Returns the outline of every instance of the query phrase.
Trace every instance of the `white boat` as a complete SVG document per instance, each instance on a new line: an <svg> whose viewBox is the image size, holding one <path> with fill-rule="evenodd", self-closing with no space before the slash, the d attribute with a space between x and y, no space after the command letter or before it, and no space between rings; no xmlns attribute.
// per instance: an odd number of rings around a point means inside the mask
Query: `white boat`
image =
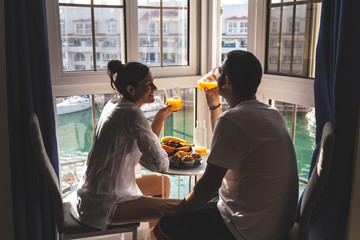
<svg viewBox="0 0 360 240"><path fill-rule="evenodd" d="M306 119L308 124L313 127L316 128L316 123L315 112L315 108L312 108L311 111L307 112L305 116Z"/></svg>
<svg viewBox="0 0 360 240"><path fill-rule="evenodd" d="M157 111L164 105L163 98L162 100L161 96L155 96L155 102L150 104L144 104L141 108L142 112L143 111L146 118L150 118L156 115Z"/></svg>
<svg viewBox="0 0 360 240"><path fill-rule="evenodd" d="M72 113L82 111L91 108L92 104L91 98L88 96L73 96L57 104L57 114L60 115Z"/></svg>

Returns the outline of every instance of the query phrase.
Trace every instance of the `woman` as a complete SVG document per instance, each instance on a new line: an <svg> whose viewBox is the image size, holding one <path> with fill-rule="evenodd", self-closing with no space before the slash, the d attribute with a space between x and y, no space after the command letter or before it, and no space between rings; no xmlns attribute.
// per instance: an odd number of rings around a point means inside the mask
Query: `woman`
<svg viewBox="0 0 360 240"><path fill-rule="evenodd" d="M162 148L158 138L164 119L171 114L170 105L166 105L156 113L151 127L140 108L143 104L155 102L154 93L157 89L154 84L152 74L147 66L136 62L131 62L124 65L119 60L111 60L108 64L108 74L110 78L112 88L118 91L123 97L121 98L116 97L110 100L104 108L97 124L91 149L88 156L86 172L78 190L78 201L76 207L72 209L73 216L83 223L104 230L108 224L112 225L149 221L151 228L160 217L159 206L167 202L176 202L180 200L149 197L143 195L154 196L161 196L162 187L160 174L145 175L136 177L134 169L139 162L146 167L156 172L167 172L169 164L166 152ZM170 183L169 177L165 176L165 197L169 196Z"/></svg>

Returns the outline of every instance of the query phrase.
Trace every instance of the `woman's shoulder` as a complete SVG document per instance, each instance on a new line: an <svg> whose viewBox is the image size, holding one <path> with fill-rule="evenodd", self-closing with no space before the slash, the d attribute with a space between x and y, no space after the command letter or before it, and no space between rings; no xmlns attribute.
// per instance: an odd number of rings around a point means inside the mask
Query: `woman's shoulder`
<svg viewBox="0 0 360 240"><path fill-rule="evenodd" d="M125 99L121 99L116 102L114 106L114 110L112 115L116 116L120 115L123 117L130 119L134 119L145 118L143 113L141 109L135 104Z"/></svg>

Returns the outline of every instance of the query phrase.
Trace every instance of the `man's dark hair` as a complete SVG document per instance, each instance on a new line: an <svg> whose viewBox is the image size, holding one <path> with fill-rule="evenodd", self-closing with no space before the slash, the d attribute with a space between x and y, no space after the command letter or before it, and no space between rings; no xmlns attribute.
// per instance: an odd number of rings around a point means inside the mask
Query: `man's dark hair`
<svg viewBox="0 0 360 240"><path fill-rule="evenodd" d="M222 73L224 76L228 76L231 83L233 87L234 93L242 97L247 97L254 96L261 81L262 73L262 68L260 63L258 59L251 53L246 51L238 50L233 50L227 54L226 62L223 66Z"/></svg>

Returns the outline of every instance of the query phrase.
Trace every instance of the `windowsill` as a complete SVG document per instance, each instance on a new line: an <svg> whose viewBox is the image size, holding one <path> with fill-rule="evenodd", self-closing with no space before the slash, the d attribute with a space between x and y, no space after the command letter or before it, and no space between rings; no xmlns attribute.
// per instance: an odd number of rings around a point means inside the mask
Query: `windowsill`
<svg viewBox="0 0 360 240"><path fill-rule="evenodd" d="M287 77L278 75L264 74L260 85L258 91L257 95L259 99L275 99L280 101L312 107L314 106L314 99L313 88L314 80L307 78Z"/></svg>

